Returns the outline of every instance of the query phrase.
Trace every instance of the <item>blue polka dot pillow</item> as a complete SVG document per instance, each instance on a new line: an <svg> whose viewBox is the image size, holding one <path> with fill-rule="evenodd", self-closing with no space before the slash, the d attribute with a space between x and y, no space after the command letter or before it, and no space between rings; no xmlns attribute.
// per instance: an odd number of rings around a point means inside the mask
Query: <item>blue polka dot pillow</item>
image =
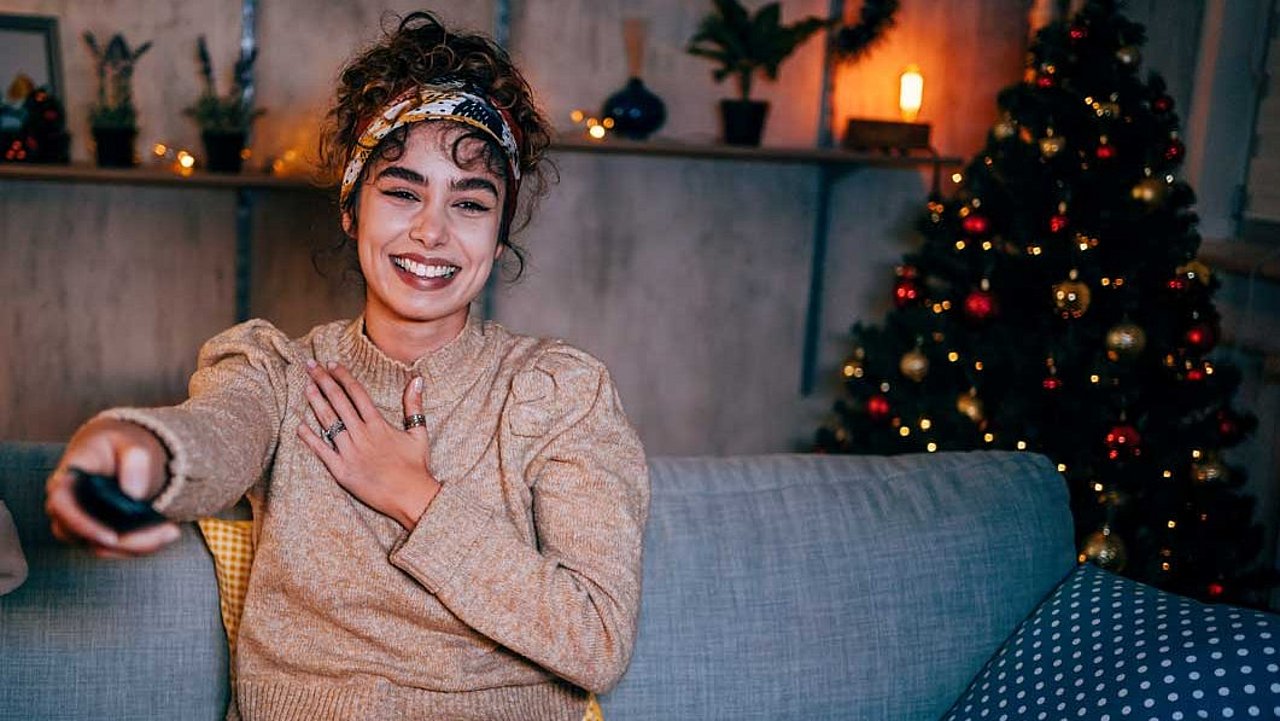
<svg viewBox="0 0 1280 721"><path fill-rule="evenodd" d="M1090 565L1081 565L1023 622L993 656L948 713L943 721L1086 720L1093 721L1178 721L1194 719L1280 719L1280 654L1277 650L1280 616L1221 605L1206 605L1129 580Z"/></svg>

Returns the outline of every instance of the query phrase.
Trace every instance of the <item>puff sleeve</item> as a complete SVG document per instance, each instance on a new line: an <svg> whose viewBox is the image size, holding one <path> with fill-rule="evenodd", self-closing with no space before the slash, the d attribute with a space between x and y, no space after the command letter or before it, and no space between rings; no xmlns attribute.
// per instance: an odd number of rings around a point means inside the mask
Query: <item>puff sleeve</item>
<svg viewBox="0 0 1280 721"><path fill-rule="evenodd" d="M189 382L189 399L178 406L155 408L117 408L103 412L99 417L129 421L144 426L162 440L170 453L169 482L152 504L157 510L173 520L183 521L218 512L233 503L264 474L272 459L278 442L287 391L285 370L290 347L288 337L264 320L252 320L233 327L206 342L200 351L196 370Z"/></svg>

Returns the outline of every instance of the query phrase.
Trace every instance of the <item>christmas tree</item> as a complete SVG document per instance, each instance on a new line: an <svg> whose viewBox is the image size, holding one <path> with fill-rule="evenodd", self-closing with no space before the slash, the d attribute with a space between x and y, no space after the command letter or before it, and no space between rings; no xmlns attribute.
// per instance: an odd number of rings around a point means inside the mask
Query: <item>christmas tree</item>
<svg viewBox="0 0 1280 721"><path fill-rule="evenodd" d="M1255 418L1231 406L1241 373L1211 355L1220 336L1219 318L1212 301L1218 280L1197 257L1199 242L1191 188L1176 177L1185 153L1172 100L1158 74L1139 77L1144 29L1120 15L1113 0L1089 0L1077 15L1042 28L1028 53L1024 80L998 94L1000 116L950 198L931 197L919 223L924 243L898 267L893 292L895 306L882 326L854 325L854 351L843 367L843 390L830 423L818 432L817 449L826 452L893 453L1004 448L1043 453L1057 465L1070 487L1080 558L1168 590L1199 598L1259 606L1274 573L1250 567L1262 545L1261 528L1252 523L1253 499L1239 492L1245 476L1221 454L1253 430Z"/></svg>

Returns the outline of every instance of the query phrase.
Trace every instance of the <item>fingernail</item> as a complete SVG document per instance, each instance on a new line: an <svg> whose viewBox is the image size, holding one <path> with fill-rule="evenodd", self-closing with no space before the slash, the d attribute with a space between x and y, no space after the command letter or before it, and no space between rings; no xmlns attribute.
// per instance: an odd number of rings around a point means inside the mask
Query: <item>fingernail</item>
<svg viewBox="0 0 1280 721"><path fill-rule="evenodd" d="M423 380L421 376L419 376L414 378L412 382L412 390L415 392L421 392L423 385Z"/></svg>
<svg viewBox="0 0 1280 721"><path fill-rule="evenodd" d="M306 359L306 367L309 369L314 369L317 365L315 359Z"/></svg>
<svg viewBox="0 0 1280 721"><path fill-rule="evenodd" d="M177 540L181 534L179 528L171 526L167 527L163 535L163 540L166 542L171 542Z"/></svg>
<svg viewBox="0 0 1280 721"><path fill-rule="evenodd" d="M95 536L96 540L99 545L109 546L117 543L118 539L117 535L114 532L104 531L99 533Z"/></svg>

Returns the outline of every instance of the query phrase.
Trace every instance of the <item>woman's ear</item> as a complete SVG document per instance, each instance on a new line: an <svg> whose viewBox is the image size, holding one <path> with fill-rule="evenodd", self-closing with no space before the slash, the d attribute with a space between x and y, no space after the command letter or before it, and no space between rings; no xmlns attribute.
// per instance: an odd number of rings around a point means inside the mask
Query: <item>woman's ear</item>
<svg viewBox="0 0 1280 721"><path fill-rule="evenodd" d="M344 233L349 237L354 238L352 230L353 230L353 221L352 216L349 210L344 210L341 215L341 222Z"/></svg>

